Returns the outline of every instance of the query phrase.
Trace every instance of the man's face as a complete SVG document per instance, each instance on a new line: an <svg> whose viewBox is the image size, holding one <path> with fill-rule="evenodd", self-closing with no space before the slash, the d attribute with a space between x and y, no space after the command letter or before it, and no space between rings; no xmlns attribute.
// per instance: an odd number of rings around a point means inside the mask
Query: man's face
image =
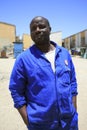
<svg viewBox="0 0 87 130"><path fill-rule="evenodd" d="M36 18L31 22L30 29L31 36L32 40L36 43L34 44L41 45L44 43L44 44L49 41L50 30L51 30L49 25L47 21L43 18L42 17L38 17Z"/></svg>

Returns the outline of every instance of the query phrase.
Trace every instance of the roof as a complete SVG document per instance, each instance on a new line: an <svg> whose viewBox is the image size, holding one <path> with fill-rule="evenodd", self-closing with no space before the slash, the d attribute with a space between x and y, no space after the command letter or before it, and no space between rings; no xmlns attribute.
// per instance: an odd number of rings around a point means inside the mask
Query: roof
<svg viewBox="0 0 87 130"><path fill-rule="evenodd" d="M11 26L16 26L14 25L9 23L3 22L0 21L0 24L10 25Z"/></svg>

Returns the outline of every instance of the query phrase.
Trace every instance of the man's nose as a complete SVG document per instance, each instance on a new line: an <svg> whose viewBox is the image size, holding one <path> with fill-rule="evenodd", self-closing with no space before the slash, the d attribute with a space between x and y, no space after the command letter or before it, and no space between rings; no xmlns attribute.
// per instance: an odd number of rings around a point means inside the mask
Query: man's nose
<svg viewBox="0 0 87 130"><path fill-rule="evenodd" d="M40 31L40 28L38 27L37 26L36 31Z"/></svg>

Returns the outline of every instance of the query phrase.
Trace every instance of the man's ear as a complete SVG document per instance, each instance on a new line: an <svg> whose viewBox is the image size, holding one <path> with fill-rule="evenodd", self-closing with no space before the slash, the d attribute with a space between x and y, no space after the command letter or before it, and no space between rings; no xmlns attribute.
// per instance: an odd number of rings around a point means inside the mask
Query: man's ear
<svg viewBox="0 0 87 130"><path fill-rule="evenodd" d="M49 32L51 35L51 27L49 27Z"/></svg>
<svg viewBox="0 0 87 130"><path fill-rule="evenodd" d="M51 27L49 27L50 31L51 33Z"/></svg>

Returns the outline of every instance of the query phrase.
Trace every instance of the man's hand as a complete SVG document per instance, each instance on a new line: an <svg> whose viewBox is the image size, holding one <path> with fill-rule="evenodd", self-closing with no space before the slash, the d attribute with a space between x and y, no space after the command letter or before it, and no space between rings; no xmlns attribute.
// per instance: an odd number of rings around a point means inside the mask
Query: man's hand
<svg viewBox="0 0 87 130"><path fill-rule="evenodd" d="M22 106L24 107L18 108L18 110L25 124L28 126L28 120L26 108L26 105Z"/></svg>
<svg viewBox="0 0 87 130"><path fill-rule="evenodd" d="M72 98L74 106L76 109L77 111L77 96L73 96L73 100Z"/></svg>

